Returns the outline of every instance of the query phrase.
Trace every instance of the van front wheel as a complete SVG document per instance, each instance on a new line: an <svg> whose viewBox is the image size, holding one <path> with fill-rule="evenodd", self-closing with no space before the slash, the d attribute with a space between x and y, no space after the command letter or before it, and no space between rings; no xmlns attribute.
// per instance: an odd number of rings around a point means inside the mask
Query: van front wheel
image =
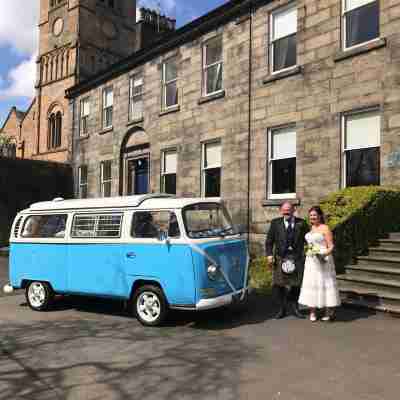
<svg viewBox="0 0 400 400"><path fill-rule="evenodd" d="M36 311L44 311L48 309L51 302L54 296L54 294L49 284L45 282L34 281L30 282L26 288L26 299L28 304L30 308Z"/></svg>
<svg viewBox="0 0 400 400"><path fill-rule="evenodd" d="M135 293L133 301L134 312L139 321L146 326L159 326L166 319L168 308L166 300L162 290L159 287L151 285L146 285L139 288Z"/></svg>

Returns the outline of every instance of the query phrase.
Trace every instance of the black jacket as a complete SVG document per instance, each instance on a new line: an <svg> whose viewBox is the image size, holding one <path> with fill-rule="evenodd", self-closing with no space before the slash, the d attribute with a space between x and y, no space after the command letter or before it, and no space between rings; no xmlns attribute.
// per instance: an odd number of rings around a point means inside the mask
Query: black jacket
<svg viewBox="0 0 400 400"><path fill-rule="evenodd" d="M287 231L284 222L284 218L283 217L272 220L271 223L270 228L267 234L266 243L265 242L267 256L277 256L281 258L284 257L287 249ZM305 236L309 230L308 226L304 220L299 218L295 218L294 237L293 255L296 263L304 261L304 247L306 243Z"/></svg>

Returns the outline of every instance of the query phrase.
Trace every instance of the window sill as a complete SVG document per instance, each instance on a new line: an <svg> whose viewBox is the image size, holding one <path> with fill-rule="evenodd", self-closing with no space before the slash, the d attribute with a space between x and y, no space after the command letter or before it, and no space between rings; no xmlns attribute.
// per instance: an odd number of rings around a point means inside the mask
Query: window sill
<svg viewBox="0 0 400 400"><path fill-rule="evenodd" d="M41 156L51 154L65 152L69 150L66 148L58 148L56 149L50 149L45 152L41 152L34 155L35 156Z"/></svg>
<svg viewBox="0 0 400 400"><path fill-rule="evenodd" d="M374 50L384 47L386 47L387 43L386 38L380 38L375 41L367 43L367 44L352 49L339 51L334 57L334 61L337 62L341 61L345 59L349 58Z"/></svg>
<svg viewBox="0 0 400 400"><path fill-rule="evenodd" d="M263 84L268 84L272 82L276 81L289 77L301 74L303 74L303 69L300 65L289 70L278 73L271 75L265 79L263 80Z"/></svg>
<svg viewBox="0 0 400 400"><path fill-rule="evenodd" d="M128 127L134 125L140 124L144 122L144 118L142 117L137 119L131 120L125 125Z"/></svg>
<svg viewBox="0 0 400 400"><path fill-rule="evenodd" d="M177 112L181 111L180 110L180 105L176 105L178 106L174 106L164 110L159 114L160 117L166 115Z"/></svg>
<svg viewBox="0 0 400 400"><path fill-rule="evenodd" d="M113 127L111 126L112 127L105 128L98 133L99 135L103 135L105 134L113 131Z"/></svg>
<svg viewBox="0 0 400 400"><path fill-rule="evenodd" d="M218 99L223 98L227 95L226 94L225 90L222 90L222 91L206 96L203 97L198 100L198 105L202 104Z"/></svg>
<svg viewBox="0 0 400 400"><path fill-rule="evenodd" d="M283 202L288 201L293 205L295 206L299 206L301 203L300 199L296 198L283 198L281 199L268 199L263 201L262 206L265 207L271 207L280 206Z"/></svg>

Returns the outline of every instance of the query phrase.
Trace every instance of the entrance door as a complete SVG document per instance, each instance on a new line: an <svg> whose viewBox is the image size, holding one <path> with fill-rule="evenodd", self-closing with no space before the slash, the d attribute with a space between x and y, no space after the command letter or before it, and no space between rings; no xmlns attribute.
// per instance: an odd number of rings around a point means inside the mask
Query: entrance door
<svg viewBox="0 0 400 400"><path fill-rule="evenodd" d="M128 182L127 195L138 195L145 194L149 193L149 157L147 156L137 158L133 159L127 161L128 173Z"/></svg>

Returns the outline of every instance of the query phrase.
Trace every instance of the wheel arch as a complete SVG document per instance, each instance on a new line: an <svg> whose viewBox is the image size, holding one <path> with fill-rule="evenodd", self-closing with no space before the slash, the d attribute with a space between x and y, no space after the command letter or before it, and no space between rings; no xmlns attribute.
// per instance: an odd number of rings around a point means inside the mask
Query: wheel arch
<svg viewBox="0 0 400 400"><path fill-rule="evenodd" d="M144 278L139 278L134 281L132 285L130 296L130 300L133 300L135 294L138 289L143 286L148 285L152 285L157 287L161 289L167 302L168 302L168 300L166 292L162 284L157 280L153 278L146 278L142 277Z"/></svg>

